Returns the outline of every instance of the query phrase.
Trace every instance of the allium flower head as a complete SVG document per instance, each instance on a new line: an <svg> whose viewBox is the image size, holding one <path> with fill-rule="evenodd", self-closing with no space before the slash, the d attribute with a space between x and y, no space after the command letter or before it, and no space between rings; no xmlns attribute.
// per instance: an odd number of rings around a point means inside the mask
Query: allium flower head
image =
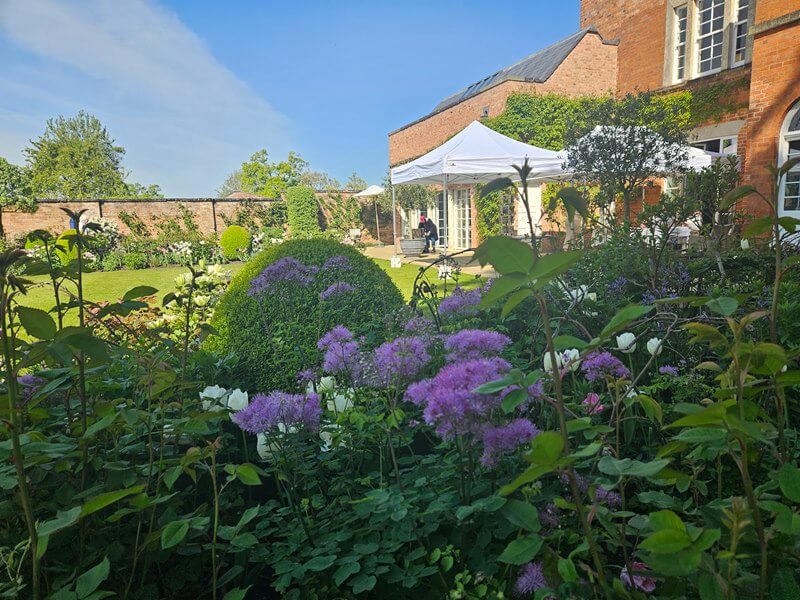
<svg viewBox="0 0 800 600"><path fill-rule="evenodd" d="M444 319L451 320L475 315L478 311L478 307L482 299L482 294L480 289L475 289L467 291L457 285L454 289L451 295L442 300L439 305L439 315Z"/></svg>
<svg viewBox="0 0 800 600"><path fill-rule="evenodd" d="M664 365L659 368L659 373L663 375L678 376L680 371L674 366L668 365Z"/></svg>
<svg viewBox="0 0 800 600"><path fill-rule="evenodd" d="M355 287L349 283L342 281L332 284L318 295L321 301L325 301L340 294L354 291Z"/></svg>
<svg viewBox="0 0 800 600"><path fill-rule="evenodd" d="M488 414L501 403L500 396L475 392L476 388L486 383L498 380L510 370L511 364L499 358L491 358L460 362L446 365L434 377L410 385L406 392L406 399L424 408L423 415L427 424L434 426L438 435L444 439L451 439L457 435L480 432L485 427Z"/></svg>
<svg viewBox="0 0 800 600"><path fill-rule="evenodd" d="M416 315L407 321L403 328L405 332L415 335L431 335L435 330L435 325L433 321L420 315Z"/></svg>
<svg viewBox="0 0 800 600"><path fill-rule="evenodd" d="M331 344L352 341L354 336L347 328L341 325L337 325L319 339L317 346L319 350L326 350Z"/></svg>
<svg viewBox="0 0 800 600"><path fill-rule="evenodd" d="M448 362L455 362L461 360L470 360L499 355L512 341L509 337L493 331L474 329L465 329L446 337L444 344L445 350L448 351L447 358Z"/></svg>
<svg viewBox="0 0 800 600"><path fill-rule="evenodd" d="M267 266L262 272L251 281L249 295L256 296L266 293L274 293L287 284L307 285L313 282L315 276L318 271L318 267L308 266L293 257L284 257Z"/></svg>
<svg viewBox="0 0 800 600"><path fill-rule="evenodd" d="M314 394L293 394L277 391L268 395L258 394L253 397L247 407L233 414L231 418L240 428L249 433L256 434L279 431L284 432L303 426L314 432L319 429L319 423L322 412L318 396Z"/></svg>
<svg viewBox="0 0 800 600"><path fill-rule="evenodd" d="M514 593L519 597L527 597L531 596L538 590L547 587L547 582L543 572L543 567L541 562L537 561L535 562L530 562L523 566L519 576L514 586Z"/></svg>
<svg viewBox="0 0 800 600"><path fill-rule="evenodd" d="M27 404L38 391L47 383L46 379L30 374L18 376L17 381L20 386L21 401Z"/></svg>
<svg viewBox="0 0 800 600"><path fill-rule="evenodd" d="M591 382L599 381L607 377L619 378L630 377L630 370L617 358L608 352L601 352L597 351L588 355L583 361L581 365L581 369L585 374L587 380Z"/></svg>
<svg viewBox="0 0 800 600"><path fill-rule="evenodd" d="M385 342L374 350L374 362L378 379L385 384L412 381L429 362L431 358L427 350L427 343L420 337L413 336L411 337L401 337L389 342Z"/></svg>
<svg viewBox="0 0 800 600"><path fill-rule="evenodd" d="M502 455L512 452L518 447L529 442L541 431L527 419L518 418L503 426L491 427L485 430L483 435L484 451L480 462L487 467L495 467Z"/></svg>
<svg viewBox="0 0 800 600"><path fill-rule="evenodd" d="M350 271L352 267L349 260L346 256L342 255L336 255L328 259L327 259L323 265L323 271L337 270L344 271Z"/></svg>
<svg viewBox="0 0 800 600"><path fill-rule="evenodd" d="M650 576L633 574L632 578L629 573L626 566L622 570L620 574L620 579L625 586L630 589L633 588L648 593L652 593L656 588L656 582L654 578ZM634 572L646 571L648 567L645 563L635 561L632 565Z"/></svg>

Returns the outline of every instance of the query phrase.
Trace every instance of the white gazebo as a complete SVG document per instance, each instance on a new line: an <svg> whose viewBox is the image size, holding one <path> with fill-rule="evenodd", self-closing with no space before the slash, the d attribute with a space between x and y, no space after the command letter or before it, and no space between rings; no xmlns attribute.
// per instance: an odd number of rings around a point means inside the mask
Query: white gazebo
<svg viewBox="0 0 800 600"><path fill-rule="evenodd" d="M356 197L363 198L372 197L374 202L376 226L376 232L377 240L380 244L379 220L377 202L377 197L382 195L385 191L383 187L374 184L369 186L365 189L353 195Z"/></svg>
<svg viewBox="0 0 800 600"><path fill-rule="evenodd" d="M486 183L500 177L508 177L514 180L520 180L513 165L521 165L527 160L532 169L529 182L563 178L570 175L564 169L567 154L541 148L518 141L497 132L474 120L470 125L443 144L411 162L391 169L393 216L395 222L395 185L410 184L441 185L443 190L438 217L440 233L446 247L450 245L449 234L454 227L458 237L464 237L464 223L471 224L471 216L463 217L464 212L470 210L468 194L460 194L460 189L452 199L448 195L448 186L465 186ZM397 243L396 223L394 228L395 248ZM455 218L451 217L449 208L455 209ZM456 239L456 247L466 245L459 243Z"/></svg>

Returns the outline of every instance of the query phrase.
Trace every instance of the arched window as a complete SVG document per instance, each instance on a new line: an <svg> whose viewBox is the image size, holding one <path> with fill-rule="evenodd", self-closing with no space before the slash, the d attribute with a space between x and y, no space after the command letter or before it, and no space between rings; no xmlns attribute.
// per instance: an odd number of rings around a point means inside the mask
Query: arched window
<svg viewBox="0 0 800 600"><path fill-rule="evenodd" d="M800 156L800 101L792 107L784 121L781 131L778 164L783 164L786 160ZM796 217L800 217L800 165L797 165L784 177L780 191L779 206L779 213Z"/></svg>

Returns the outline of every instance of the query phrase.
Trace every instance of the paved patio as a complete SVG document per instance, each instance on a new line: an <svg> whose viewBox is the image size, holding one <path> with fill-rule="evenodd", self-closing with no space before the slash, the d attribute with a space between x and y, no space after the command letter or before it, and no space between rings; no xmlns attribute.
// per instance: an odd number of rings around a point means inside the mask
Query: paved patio
<svg viewBox="0 0 800 600"><path fill-rule="evenodd" d="M453 258L461 266L463 274L478 275L489 278L498 276L492 268L488 266L481 268L477 262L471 263L474 252L468 251ZM390 260L394 254L394 246L384 245L386 246L369 246L364 249L364 254L369 257L375 259ZM417 257L406 257L399 253L398 255L403 263L421 266L429 265L433 263L440 257L439 254L427 254Z"/></svg>

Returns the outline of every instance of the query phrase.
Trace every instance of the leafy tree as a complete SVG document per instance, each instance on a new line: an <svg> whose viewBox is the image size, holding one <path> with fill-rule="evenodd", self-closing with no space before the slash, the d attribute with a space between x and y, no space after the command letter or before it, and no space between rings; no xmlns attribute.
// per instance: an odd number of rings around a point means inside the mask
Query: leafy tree
<svg viewBox="0 0 800 600"><path fill-rule="evenodd" d="M145 185L138 183L128 183L124 182L120 191L111 197L143 199L152 199L163 198L163 193L159 185L153 184L145 186Z"/></svg>
<svg viewBox="0 0 800 600"><path fill-rule="evenodd" d="M408 185L404 185L395 186L395 201L397 206L406 210L414 209L427 210L429 206L435 202L437 195L433 190L426 186L413 184ZM383 181L384 193L380 196L376 197L378 203L382 208L390 210L392 205L392 186L390 182L390 176L388 172Z"/></svg>
<svg viewBox="0 0 800 600"><path fill-rule="evenodd" d="M339 191L342 187L339 181L329 176L326 172L320 171L306 171L299 178L300 184L307 186L319 191Z"/></svg>
<svg viewBox="0 0 800 600"><path fill-rule="evenodd" d="M270 198L278 198L288 187L298 185L301 177L308 169L308 163L297 154L293 152L289 152L287 160L275 163L269 162L269 155L266 149L261 149L253 154L248 161L243 163L241 169L241 191L258 194Z"/></svg>
<svg viewBox="0 0 800 600"><path fill-rule="evenodd" d="M318 217L318 206L314 190L307 186L293 186L286 189L286 198L288 222L292 238L307 238L312 237L320 232Z"/></svg>
<svg viewBox="0 0 800 600"><path fill-rule="evenodd" d="M224 198L233 193L238 191L242 191L242 173L241 169L237 169L230 174L228 176L221 186L216 191L217 197Z"/></svg>
<svg viewBox="0 0 800 600"><path fill-rule="evenodd" d="M357 192L366 189L369 185L366 180L361 177L355 172L353 172L348 179L345 184L344 189Z"/></svg>
<svg viewBox="0 0 800 600"><path fill-rule="evenodd" d="M686 115L680 103L668 102L649 93L636 94L629 94L619 100L608 98L598 103L589 118L572 123L568 133L569 150L568 165L577 172L585 174L600 185L600 202L606 206L621 195L623 202L625 223L631 221L631 204L635 191L656 175L678 173L685 170L687 155L685 148ZM589 131L593 124L601 125L596 129Z"/></svg>
<svg viewBox="0 0 800 600"><path fill-rule="evenodd" d="M81 199L96 197L110 197L124 195L127 185L124 180L127 174L122 166L122 158L125 152L124 148L116 144L98 118L81 110L76 116L68 118L61 116L48 120L45 131L38 139L32 141L23 151L30 169L31 189L35 197Z"/></svg>
<svg viewBox="0 0 800 600"><path fill-rule="evenodd" d="M5 232L2 220L3 209L8 207L27 212L32 212L36 210L36 203L30 188L30 178L27 170L11 163L0 156L0 237L5 237Z"/></svg>

